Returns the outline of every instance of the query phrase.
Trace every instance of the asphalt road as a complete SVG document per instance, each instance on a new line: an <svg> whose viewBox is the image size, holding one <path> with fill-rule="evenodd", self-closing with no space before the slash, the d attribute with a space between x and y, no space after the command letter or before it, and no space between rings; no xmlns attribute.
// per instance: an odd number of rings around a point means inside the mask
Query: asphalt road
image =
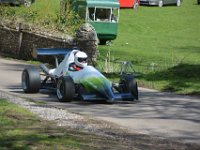
<svg viewBox="0 0 200 150"><path fill-rule="evenodd" d="M92 102L75 101L68 103L62 103L58 102L56 96L51 93L46 91L42 91L37 94L24 94L21 88L21 73L23 69L27 64L17 61L11 60L7 60L0 57L0 89L4 91L10 92L18 95L22 97L27 97L33 99L37 101L45 101L49 105L55 106L61 108L66 109L72 112L78 113L91 116L100 119L112 122L126 128L131 132L136 132L168 138L173 138L178 139L185 142L191 142L200 143L200 98L194 97L175 95L177 94L158 92L154 90L139 88L139 95L140 99L139 102L117 102L113 104L107 104Z"/></svg>

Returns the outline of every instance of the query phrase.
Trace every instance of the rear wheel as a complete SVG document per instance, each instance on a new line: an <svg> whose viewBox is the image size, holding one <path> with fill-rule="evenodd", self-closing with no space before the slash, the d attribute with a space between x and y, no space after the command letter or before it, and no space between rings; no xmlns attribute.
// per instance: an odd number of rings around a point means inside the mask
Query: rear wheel
<svg viewBox="0 0 200 150"><path fill-rule="evenodd" d="M56 91L57 96L59 101L62 102L68 102L72 101L73 98L75 93L75 86L72 78L68 76L64 77L61 77L58 79Z"/></svg>
<svg viewBox="0 0 200 150"><path fill-rule="evenodd" d="M23 70L22 75L22 87L25 93L37 93L39 90L41 85L41 81L40 74L38 70L39 69L33 68L27 68Z"/></svg>
<svg viewBox="0 0 200 150"><path fill-rule="evenodd" d="M120 82L121 88L120 86L121 92L125 93L129 93L129 92L134 96L137 101L138 99L138 88L137 83L133 75L122 75L121 80L120 78Z"/></svg>

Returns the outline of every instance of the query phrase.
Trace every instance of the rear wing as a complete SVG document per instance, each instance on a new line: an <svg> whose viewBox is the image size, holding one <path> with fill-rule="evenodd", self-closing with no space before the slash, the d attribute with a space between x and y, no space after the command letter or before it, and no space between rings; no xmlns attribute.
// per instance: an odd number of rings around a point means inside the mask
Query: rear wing
<svg viewBox="0 0 200 150"><path fill-rule="evenodd" d="M54 56L55 60L56 67L58 67L58 60L57 56L61 55L65 55L64 56L73 51L74 50L79 50L79 49L75 47L73 48L41 48L35 49L32 53L33 58L37 58L37 56Z"/></svg>
<svg viewBox="0 0 200 150"><path fill-rule="evenodd" d="M32 52L32 56L35 58L37 58L37 56L55 56L62 55L66 55L72 51L75 50L80 50L76 48L39 48L37 49Z"/></svg>
<svg viewBox="0 0 200 150"><path fill-rule="evenodd" d="M42 56L43 55L45 56L54 55L52 56L57 55L65 55L72 51L73 49L59 48L38 48L37 51L37 55L41 55Z"/></svg>

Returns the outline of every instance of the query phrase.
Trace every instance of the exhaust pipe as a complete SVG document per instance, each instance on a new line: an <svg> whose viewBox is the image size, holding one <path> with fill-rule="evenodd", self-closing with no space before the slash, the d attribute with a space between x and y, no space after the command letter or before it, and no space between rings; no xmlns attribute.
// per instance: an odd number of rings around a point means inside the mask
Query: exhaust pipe
<svg viewBox="0 0 200 150"><path fill-rule="evenodd" d="M49 69L43 64L41 64L40 67L46 75L49 75Z"/></svg>

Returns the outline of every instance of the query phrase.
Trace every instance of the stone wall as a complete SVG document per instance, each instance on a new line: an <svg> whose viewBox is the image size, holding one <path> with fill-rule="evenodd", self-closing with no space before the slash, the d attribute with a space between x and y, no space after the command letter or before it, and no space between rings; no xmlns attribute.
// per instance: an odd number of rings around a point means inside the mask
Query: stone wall
<svg viewBox="0 0 200 150"><path fill-rule="evenodd" d="M0 53L16 58L27 60L33 59L32 54L33 51L37 48L71 48L74 46L78 47L80 50L85 51L88 55L90 59L90 64L96 57L96 53L97 45L93 44L95 43L94 38L87 38L87 39L83 36L84 40L79 37L77 38L72 37L65 35L67 36L57 36L53 35L53 34L40 32L40 33L35 32L22 29L12 29L5 27L0 26ZM84 32L84 34L91 34L91 32L87 33L88 32Z"/></svg>
<svg viewBox="0 0 200 150"><path fill-rule="evenodd" d="M1 53L11 55L16 58L16 55L18 55L18 50L19 44L18 46L19 40L19 32L15 30L3 28L0 28L0 51Z"/></svg>
<svg viewBox="0 0 200 150"><path fill-rule="evenodd" d="M6 55L8 55L12 56L16 58L24 59L25 60L32 59L32 57L31 53L32 53L34 49L39 48L54 48L52 47L61 48L69 48L73 47L73 43L74 39L72 38L64 39L66 38L61 38L53 37L49 35L44 35L28 31L22 30L17 30L6 28L4 28L0 27L0 52Z"/></svg>

